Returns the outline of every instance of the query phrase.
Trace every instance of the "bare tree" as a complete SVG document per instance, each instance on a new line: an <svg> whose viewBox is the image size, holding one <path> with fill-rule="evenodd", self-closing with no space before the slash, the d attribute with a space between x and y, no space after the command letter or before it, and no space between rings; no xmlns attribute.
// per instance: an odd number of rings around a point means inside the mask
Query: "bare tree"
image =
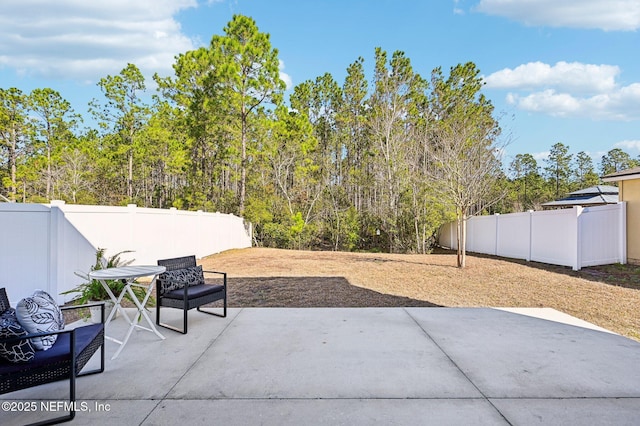
<svg viewBox="0 0 640 426"><path fill-rule="evenodd" d="M436 182L434 191L455 208L457 227L458 257L457 261L458 267L466 267L466 225L469 217L498 202L504 195L495 191L494 184L500 175L501 169L500 155L503 147L494 143L487 145L481 140L474 140L478 135L478 129L473 127L468 123L454 123L446 128L432 132L433 141L430 145L430 157L435 166L430 170L431 176Z"/></svg>
<svg viewBox="0 0 640 426"><path fill-rule="evenodd" d="M67 196L73 203L77 203L77 196L80 191L91 189L91 175L93 171L91 163L87 156L77 149L63 153L64 166L55 172L60 176L59 180L60 192Z"/></svg>
<svg viewBox="0 0 640 426"><path fill-rule="evenodd" d="M449 78L445 81L439 69L435 70L432 80L434 89L431 104L433 119L429 124L425 145L431 166L426 169L428 174L434 181L434 191L442 197L444 202L455 208L458 230L457 234L458 248L457 266L462 268L466 267L466 226L468 218L500 200L505 195L495 191L495 184L502 173L500 157L507 142L499 139L500 129L496 120L492 117L493 107L490 102L479 93L482 85L479 73L472 62L452 68Z"/></svg>

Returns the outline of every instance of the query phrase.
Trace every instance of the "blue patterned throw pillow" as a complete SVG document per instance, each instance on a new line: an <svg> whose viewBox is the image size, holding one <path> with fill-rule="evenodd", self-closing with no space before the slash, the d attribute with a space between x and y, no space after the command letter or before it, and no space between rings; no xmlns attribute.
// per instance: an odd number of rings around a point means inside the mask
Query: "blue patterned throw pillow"
<svg viewBox="0 0 640 426"><path fill-rule="evenodd" d="M0 343L0 357L12 363L19 363L31 361L35 355L35 350L28 338L5 343ZM28 333L19 323L16 316L16 312L14 308L10 308L0 315L0 339L5 338L19 337L26 336Z"/></svg>
<svg viewBox="0 0 640 426"><path fill-rule="evenodd" d="M22 299L16 306L16 313L18 321L28 333L42 333L62 330L64 327L64 320L59 308L51 296L45 292L38 290L33 296ZM32 344L36 350L46 350L53 346L57 339L57 335L49 335L51 336L36 337L31 339Z"/></svg>
<svg viewBox="0 0 640 426"><path fill-rule="evenodd" d="M199 265L195 267L186 268L165 272L158 277L161 281L162 289L162 293L168 292L177 289L182 288L184 282L190 286L204 284L204 277L202 267L203 266Z"/></svg>

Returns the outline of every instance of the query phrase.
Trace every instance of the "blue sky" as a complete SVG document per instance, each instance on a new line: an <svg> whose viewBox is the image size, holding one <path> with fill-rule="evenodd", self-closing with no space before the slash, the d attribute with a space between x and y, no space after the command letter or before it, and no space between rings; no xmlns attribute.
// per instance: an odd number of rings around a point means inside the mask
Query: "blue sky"
<svg viewBox="0 0 640 426"><path fill-rule="evenodd" d="M640 153L640 0L247 0L1 0L0 5L0 88L17 87L24 92L50 86L71 102L76 111L86 115L88 101L101 96L96 84L101 77L116 74L130 62L136 64L147 76L171 74L174 55L208 44L213 34L223 34L223 29L235 13L254 17L261 32L268 32L282 62L282 76L291 87L329 71L341 86L348 66L362 55L368 76L371 81L375 46L390 53L401 49L411 60L415 71L427 79L434 68L440 66L446 71L456 64L473 60L486 80L484 92L494 104L505 134L511 140L506 153L505 163L519 153L532 153L541 161L554 143L563 142L574 155L583 150L592 156L597 167L602 155L614 148L621 148L636 158Z"/></svg>

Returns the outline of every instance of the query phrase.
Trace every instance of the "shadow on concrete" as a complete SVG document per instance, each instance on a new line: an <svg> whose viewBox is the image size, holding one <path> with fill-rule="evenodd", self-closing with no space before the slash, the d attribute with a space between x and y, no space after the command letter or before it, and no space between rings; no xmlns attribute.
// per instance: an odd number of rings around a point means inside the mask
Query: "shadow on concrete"
<svg viewBox="0 0 640 426"><path fill-rule="evenodd" d="M442 307L431 302L386 294L352 285L343 277L251 277L229 278L228 283L229 288L228 303L230 307L287 307L291 308L306 307Z"/></svg>

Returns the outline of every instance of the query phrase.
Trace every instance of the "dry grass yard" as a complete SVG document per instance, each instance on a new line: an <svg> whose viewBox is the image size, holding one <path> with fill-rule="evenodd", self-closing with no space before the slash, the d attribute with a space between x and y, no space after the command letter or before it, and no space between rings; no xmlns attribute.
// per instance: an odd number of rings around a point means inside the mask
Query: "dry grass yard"
<svg viewBox="0 0 640 426"><path fill-rule="evenodd" d="M419 255L297 251L260 248L233 250L200 259L204 269L226 271L229 278L229 302L232 307L373 307L424 306L467 307L546 307L553 308L636 340L640 340L640 267L628 265L611 265L574 271L570 268L470 254L465 269L455 268L455 253L447 252Z"/></svg>

